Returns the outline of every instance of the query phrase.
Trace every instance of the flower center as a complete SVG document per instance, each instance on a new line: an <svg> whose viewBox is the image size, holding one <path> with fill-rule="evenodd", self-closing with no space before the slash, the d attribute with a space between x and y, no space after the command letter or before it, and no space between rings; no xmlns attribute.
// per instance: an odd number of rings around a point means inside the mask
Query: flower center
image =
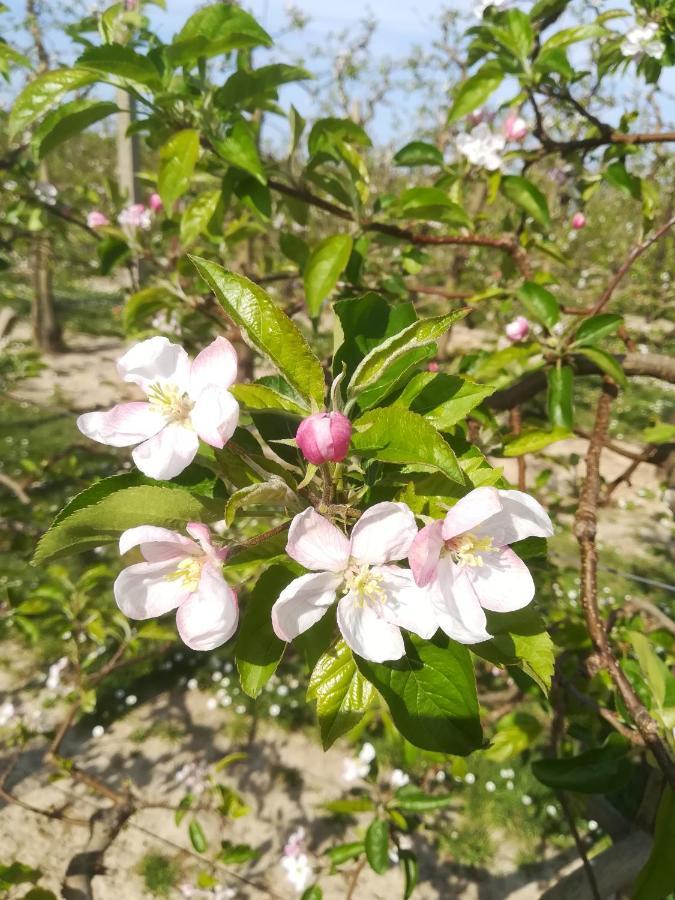
<svg viewBox="0 0 675 900"><path fill-rule="evenodd" d="M163 383L157 382L150 385L147 394L151 407L162 415L170 422L185 422L189 417L193 404L186 394L182 393L177 385L170 383Z"/></svg>
<svg viewBox="0 0 675 900"><path fill-rule="evenodd" d="M445 547L456 564L474 567L481 567L485 564L482 554L495 550L491 537L482 538L468 531L445 542Z"/></svg>
<svg viewBox="0 0 675 900"><path fill-rule="evenodd" d="M175 571L167 576L165 580L174 581L181 581L184 587L192 591L197 589L200 581L202 568L205 561L205 557L186 557L180 561Z"/></svg>
<svg viewBox="0 0 675 900"><path fill-rule="evenodd" d="M386 594L382 586L382 575L374 573L368 565L353 565L345 574L345 582L348 592L352 592L355 596L357 605L363 607L367 605L372 607L378 604L383 604L386 600Z"/></svg>

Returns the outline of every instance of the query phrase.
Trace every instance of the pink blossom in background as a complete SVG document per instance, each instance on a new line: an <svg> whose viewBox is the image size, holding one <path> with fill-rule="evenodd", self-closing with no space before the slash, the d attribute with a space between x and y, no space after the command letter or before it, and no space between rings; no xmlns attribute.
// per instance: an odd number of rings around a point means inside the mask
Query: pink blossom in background
<svg viewBox="0 0 675 900"><path fill-rule="evenodd" d="M95 229L109 225L109 219L101 212L97 210L91 210L87 216L87 224L90 228Z"/></svg>
<svg viewBox="0 0 675 900"><path fill-rule="evenodd" d="M308 417L301 422L296 433L296 440L299 448L307 460L316 465L329 461L342 461L348 452L352 431L351 421L343 414L339 412L324 412L314 414Z"/></svg>
<svg viewBox="0 0 675 900"><path fill-rule="evenodd" d="M430 589L433 608L439 625L446 634L461 643L472 644L489 639L485 609L497 612L512 612L529 604L535 593L534 583L526 564L509 548L510 544L531 536L548 537L554 533L548 514L537 501L526 493L514 490L501 490L487 486L474 489L451 508L444 518L422 528L410 547L409 562L417 585Z"/></svg>
<svg viewBox="0 0 675 900"><path fill-rule="evenodd" d="M523 340L528 336L530 329L529 321L524 316L519 316L505 326L505 332L508 339L512 342L518 342Z"/></svg>
<svg viewBox="0 0 675 900"><path fill-rule="evenodd" d="M97 411L81 415L76 422L79 430L91 439L107 445L120 447L137 445L131 455L141 472L152 478L169 479L181 473L194 459L201 440L213 447L222 448L232 435L238 424L239 405L228 389L234 382L237 372L237 358L234 348L226 338L218 337L192 361L185 350L161 335L136 344L118 361L117 368L124 381L137 384L146 395L147 401L122 403L106 411Z"/></svg>
<svg viewBox="0 0 675 900"><path fill-rule="evenodd" d="M157 192L153 192L149 198L149 206L153 213L159 213L163 208L163 204L162 200L160 196Z"/></svg>
<svg viewBox="0 0 675 900"><path fill-rule="evenodd" d="M290 526L286 552L310 572L292 581L282 592L272 608L272 621L275 632L281 640L291 641L321 619L340 594L337 604L337 623L344 640L355 653L372 662L399 659L404 653L404 644L400 629L405 628L424 638L430 638L437 628L428 592L417 588L411 571L388 564L405 558L417 533L414 515L404 503L381 502L364 511L348 539L334 524L311 508L296 516Z"/></svg>
<svg viewBox="0 0 675 900"><path fill-rule="evenodd" d="M529 129L527 122L514 111L510 111L504 122L504 133L507 139L511 141L522 141L527 134Z"/></svg>
<svg viewBox="0 0 675 900"><path fill-rule="evenodd" d="M571 227L576 230L582 229L586 224L587 220L585 216L582 212L578 212L573 215L571 222Z"/></svg>
<svg viewBox="0 0 675 900"><path fill-rule="evenodd" d="M428 363L426 367L428 371L434 373L438 372L440 367L438 363L434 361L432 361Z"/></svg>
<svg viewBox="0 0 675 900"><path fill-rule="evenodd" d="M139 228L142 230L149 230L152 224L152 212L143 203L137 203L124 208L120 213L118 217L118 222L121 226L135 229Z"/></svg>
<svg viewBox="0 0 675 900"><path fill-rule="evenodd" d="M236 594L227 584L222 573L222 564L227 555L227 549L213 546L208 526L192 521L185 527L189 537L167 529L153 526L140 526L126 530L120 537L119 552L123 555L138 545L144 561L124 568L115 581L113 591L118 607L129 618L143 620L163 615L175 609L177 629L182 640L190 649L206 651L221 645L233 635L238 623L238 608Z"/></svg>

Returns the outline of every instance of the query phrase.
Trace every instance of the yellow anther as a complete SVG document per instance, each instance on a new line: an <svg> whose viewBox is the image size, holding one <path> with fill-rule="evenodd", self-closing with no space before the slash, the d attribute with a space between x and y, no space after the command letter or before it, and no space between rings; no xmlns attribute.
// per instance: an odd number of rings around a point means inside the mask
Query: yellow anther
<svg viewBox="0 0 675 900"><path fill-rule="evenodd" d="M175 581L182 581L185 588L192 590L196 590L199 585L204 558L185 557L178 565L174 572L166 576L166 580Z"/></svg>
<svg viewBox="0 0 675 900"><path fill-rule="evenodd" d="M368 565L363 565L359 567L354 566L346 573L345 582L348 591L355 595L356 601L359 606L372 605L386 602L386 593L381 584L382 578L381 574L374 573Z"/></svg>
<svg viewBox="0 0 675 900"><path fill-rule="evenodd" d="M181 422L187 419L192 408L193 404L187 396L181 392L177 385L157 382L151 385L147 392L150 406L161 414L169 421Z"/></svg>
<svg viewBox="0 0 675 900"><path fill-rule="evenodd" d="M472 533L468 532L449 540L445 543L446 548L450 553L454 561L459 565L464 565L474 567L482 567L484 564L483 553L494 551L494 548L491 536L482 538Z"/></svg>

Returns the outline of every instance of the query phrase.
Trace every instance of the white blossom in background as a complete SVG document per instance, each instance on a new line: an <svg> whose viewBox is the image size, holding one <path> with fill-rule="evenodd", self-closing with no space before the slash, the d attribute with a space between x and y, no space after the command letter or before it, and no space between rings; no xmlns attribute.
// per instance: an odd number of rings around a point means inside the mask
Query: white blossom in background
<svg viewBox="0 0 675 900"><path fill-rule="evenodd" d="M410 781L410 776L402 770L397 768L390 773L389 780L390 786L395 789L397 789L406 786Z"/></svg>
<svg viewBox="0 0 675 900"><path fill-rule="evenodd" d="M281 864L288 880L298 893L302 893L313 878L313 868L309 858L304 849L306 834L304 827L300 827L290 835L283 849Z"/></svg>
<svg viewBox="0 0 675 900"><path fill-rule="evenodd" d="M163 334L169 334L179 336L182 334L182 328L178 317L175 311L170 314L166 310L162 310L153 317L151 321L152 327Z"/></svg>
<svg viewBox="0 0 675 900"><path fill-rule="evenodd" d="M660 26L654 22L650 22L644 26L636 26L627 33L620 47L623 57L632 58L644 53L651 58L660 60L665 50L665 45L657 36Z"/></svg>
<svg viewBox="0 0 675 900"><path fill-rule="evenodd" d="M57 200L58 192L57 188L52 183L40 181L36 183L34 190L36 198L41 202L49 206L54 206Z"/></svg>
<svg viewBox="0 0 675 900"><path fill-rule="evenodd" d="M140 203L129 206L122 210L118 216L118 222L123 228L134 229L149 230L152 225L152 211L143 204Z"/></svg>
<svg viewBox="0 0 675 900"><path fill-rule="evenodd" d="M187 884L181 884L178 889L181 896L190 900L234 900L237 894L235 889L221 885L217 885L210 889L197 888Z"/></svg>
<svg viewBox="0 0 675 900"><path fill-rule="evenodd" d="M49 667L46 683L47 689L54 691L58 689L61 683L61 673L67 668L69 661L67 657L63 657Z"/></svg>
<svg viewBox="0 0 675 900"><path fill-rule="evenodd" d="M17 712L16 708L11 701L5 701L0 707L0 727L3 727L11 723L16 716Z"/></svg>
<svg viewBox="0 0 675 900"><path fill-rule="evenodd" d="M175 774L174 779L178 785L182 786L191 793L198 795L204 793L208 786L208 765L203 761L190 761L178 769Z"/></svg>
<svg viewBox="0 0 675 900"><path fill-rule="evenodd" d="M491 171L500 169L503 161L502 154L506 145L505 135L493 132L486 123L481 123L470 132L459 134L456 139L457 150L473 164Z"/></svg>
<svg viewBox="0 0 675 900"><path fill-rule="evenodd" d="M365 742L362 747L359 753L359 758L363 763L370 764L375 760L376 756L376 752L374 746L369 742Z"/></svg>

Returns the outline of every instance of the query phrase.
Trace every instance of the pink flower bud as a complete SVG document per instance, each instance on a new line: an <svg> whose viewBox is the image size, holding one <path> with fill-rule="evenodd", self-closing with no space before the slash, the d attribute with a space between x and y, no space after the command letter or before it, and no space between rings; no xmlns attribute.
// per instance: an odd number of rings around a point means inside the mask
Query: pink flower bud
<svg viewBox="0 0 675 900"><path fill-rule="evenodd" d="M528 123L514 111L511 111L505 119L503 127L505 137L509 140L514 141L522 141L528 132Z"/></svg>
<svg viewBox="0 0 675 900"><path fill-rule="evenodd" d="M524 316L519 316L514 320L507 324L505 330L507 338L512 342L518 342L524 340L529 333L530 327L529 322Z"/></svg>
<svg viewBox="0 0 675 900"><path fill-rule="evenodd" d="M468 114L467 119L471 128L475 127L484 121L485 117L485 111L481 108L480 108Z"/></svg>
<svg viewBox="0 0 675 900"><path fill-rule="evenodd" d="M101 212L97 210L93 210L87 214L87 224L90 228L95 229L109 225L109 219Z"/></svg>
<svg viewBox="0 0 675 900"><path fill-rule="evenodd" d="M339 412L323 412L314 414L303 420L297 430L296 439L299 448L307 460L316 465L329 461L337 462L343 460L348 452L352 429L351 423L345 415Z"/></svg>
<svg viewBox="0 0 675 900"><path fill-rule="evenodd" d="M582 229L586 224L587 221L585 215L581 212L576 212L572 218L571 223L572 228L576 230Z"/></svg>
<svg viewBox="0 0 675 900"><path fill-rule="evenodd" d="M159 194L154 191L150 196L148 203L150 208L154 212L152 213L157 213L163 209L163 203L161 198Z"/></svg>
<svg viewBox="0 0 675 900"><path fill-rule="evenodd" d="M439 365L436 361L432 361L427 364L427 367L426 367L429 372L435 373L439 371Z"/></svg>

